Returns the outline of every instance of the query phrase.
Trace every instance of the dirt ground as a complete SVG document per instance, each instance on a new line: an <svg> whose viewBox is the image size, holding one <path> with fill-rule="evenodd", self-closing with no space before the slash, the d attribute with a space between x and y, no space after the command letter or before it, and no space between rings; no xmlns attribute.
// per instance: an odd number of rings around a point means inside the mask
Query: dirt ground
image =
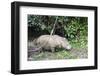
<svg viewBox="0 0 100 76"><path fill-rule="evenodd" d="M37 52L31 52L27 53L31 56L28 57L28 61L32 61L43 60L52 60L65 59L81 59L88 58L88 52L87 48L74 48L69 51L67 50L63 50L54 52L47 51Z"/></svg>

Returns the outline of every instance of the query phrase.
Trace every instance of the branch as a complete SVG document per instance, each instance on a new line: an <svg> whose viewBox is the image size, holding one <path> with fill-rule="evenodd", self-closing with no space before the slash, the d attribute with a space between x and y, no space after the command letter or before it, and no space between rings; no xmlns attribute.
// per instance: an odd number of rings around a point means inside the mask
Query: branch
<svg viewBox="0 0 100 76"><path fill-rule="evenodd" d="M55 22L53 26L53 30L52 28L50 35L52 35L54 31L55 27L58 17L57 15Z"/></svg>

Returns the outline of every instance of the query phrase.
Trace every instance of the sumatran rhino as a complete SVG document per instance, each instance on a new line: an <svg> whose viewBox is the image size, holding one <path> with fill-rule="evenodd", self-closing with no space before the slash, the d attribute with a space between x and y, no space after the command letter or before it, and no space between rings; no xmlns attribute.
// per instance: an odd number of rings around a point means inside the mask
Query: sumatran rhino
<svg viewBox="0 0 100 76"><path fill-rule="evenodd" d="M34 46L36 47L35 51L40 49L51 50L53 53L55 50L55 48L61 48L69 50L71 49L71 46L66 38L56 35L41 35L41 36L34 40L33 41Z"/></svg>

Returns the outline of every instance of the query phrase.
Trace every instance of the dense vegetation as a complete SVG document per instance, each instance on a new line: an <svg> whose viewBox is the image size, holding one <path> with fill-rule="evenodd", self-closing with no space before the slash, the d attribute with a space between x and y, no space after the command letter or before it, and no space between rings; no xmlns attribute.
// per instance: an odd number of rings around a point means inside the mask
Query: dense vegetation
<svg viewBox="0 0 100 76"><path fill-rule="evenodd" d="M46 34L50 34L52 29L53 29L54 24L55 24L55 28L53 34L55 34L59 35L68 39L68 40L74 48L87 48L87 44L88 32L88 25L87 27L88 23L88 18L86 17L78 17L62 16L49 16L33 15L28 15L28 36L29 40L36 38L41 35ZM56 20L57 18L57 22Z"/></svg>

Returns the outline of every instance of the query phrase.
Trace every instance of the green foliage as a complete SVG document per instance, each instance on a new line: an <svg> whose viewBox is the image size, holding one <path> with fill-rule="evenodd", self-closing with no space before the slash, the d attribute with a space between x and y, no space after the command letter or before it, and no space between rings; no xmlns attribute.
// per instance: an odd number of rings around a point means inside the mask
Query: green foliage
<svg viewBox="0 0 100 76"><path fill-rule="evenodd" d="M88 18L86 17L78 17L62 16L58 16L57 23L56 21L56 26L54 30L54 34L55 34L65 37L70 41L72 45L74 44L78 46L86 46L87 42L88 32L88 25L87 27L88 23ZM44 34L50 34L54 24L57 16L50 16L34 15L28 15L28 37L31 38L29 37L34 37L34 38Z"/></svg>

